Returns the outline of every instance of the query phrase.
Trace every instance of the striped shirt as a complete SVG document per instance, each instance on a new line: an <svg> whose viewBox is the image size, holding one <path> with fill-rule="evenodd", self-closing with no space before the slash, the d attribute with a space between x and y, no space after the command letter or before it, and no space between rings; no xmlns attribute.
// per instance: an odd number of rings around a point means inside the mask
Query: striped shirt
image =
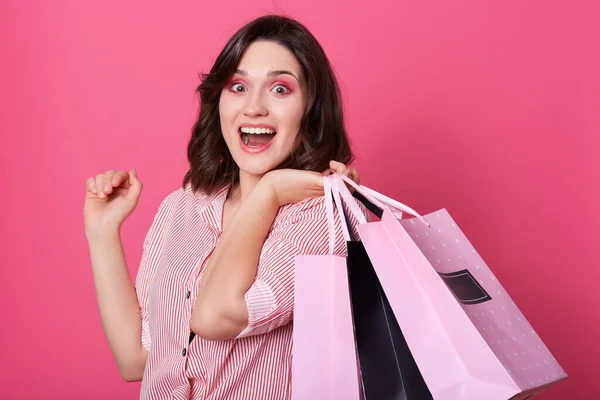
<svg viewBox="0 0 600 400"><path fill-rule="evenodd" d="M260 254L255 281L245 295L249 318L248 326L235 340L209 341L193 335L190 329L190 319L205 266L221 235L223 206L230 187L225 187L210 195L194 192L189 184L168 195L162 202L145 238L142 258L135 282L135 287L142 317L142 344L149 351L141 389L140 399L265 400L291 399L292 320L294 277L294 257L301 254L328 254L329 249L327 220L324 197L308 199L296 204L288 204L279 209ZM335 254L346 254L346 246L341 231L339 217L335 215L336 232ZM351 226L355 233L356 221L352 217Z"/></svg>

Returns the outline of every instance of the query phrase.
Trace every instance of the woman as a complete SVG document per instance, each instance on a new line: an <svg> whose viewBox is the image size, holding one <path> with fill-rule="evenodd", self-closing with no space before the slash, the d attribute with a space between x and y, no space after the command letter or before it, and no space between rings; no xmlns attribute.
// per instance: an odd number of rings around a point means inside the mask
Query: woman
<svg viewBox="0 0 600 400"><path fill-rule="evenodd" d="M109 171L88 179L84 217L101 317L106 336L122 377L128 381L142 380L142 399L290 399L294 257L299 254L328 254L328 229L324 205L322 176L333 170L360 181L356 171L345 167L353 159L344 126L338 86L326 56L315 38L299 22L279 16L266 16L248 23L230 39L199 87L201 108L188 148L190 167L182 186L163 200L145 239L142 259L134 287L130 281L118 231L122 223L134 211L143 185L134 171ZM340 233L336 238L336 254L345 253L345 244Z"/></svg>

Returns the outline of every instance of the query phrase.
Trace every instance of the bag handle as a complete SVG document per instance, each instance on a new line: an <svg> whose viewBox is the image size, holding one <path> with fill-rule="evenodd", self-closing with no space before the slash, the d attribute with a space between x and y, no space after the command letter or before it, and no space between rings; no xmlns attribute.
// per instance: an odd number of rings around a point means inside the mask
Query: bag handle
<svg viewBox="0 0 600 400"><path fill-rule="evenodd" d="M390 208L394 208L412 215L428 226L430 225L421 215L411 208L403 204L384 195L366 187L357 184L349 178L341 174L336 173L343 181L347 183L367 199L381 208L384 209L384 204Z"/></svg>
<svg viewBox="0 0 600 400"><path fill-rule="evenodd" d="M339 192L336 188L339 179L336 179L336 175L331 175L332 182L331 182L333 197L339 215L343 233L344 238L347 242L353 240L349 230L348 225L346 221L346 216L343 211L344 211L343 204Z"/></svg>
<svg viewBox="0 0 600 400"><path fill-rule="evenodd" d="M358 191L354 190L356 191L352 192L352 197L353 197L361 203L370 211L379 218L381 219L383 214L383 210L372 203L361 194ZM397 211L398 214L396 214L400 220L402 217L401 212Z"/></svg>
<svg viewBox="0 0 600 400"><path fill-rule="evenodd" d="M328 223L329 243L329 255L335 255L335 230L334 207L334 198L335 200L335 205L339 216L344 238L347 241L351 241L352 237L347 224L342 203L337 192L338 191L334 189L335 175L323 176L325 203Z"/></svg>
<svg viewBox="0 0 600 400"><path fill-rule="evenodd" d="M324 188L325 204L327 216L328 223L329 243L329 255L333 255L334 253L335 234L334 229L333 198L332 200L332 183L328 176L324 176L323 179Z"/></svg>
<svg viewBox="0 0 600 400"><path fill-rule="evenodd" d="M367 197L357 190L356 190L350 195L356 199L365 206L365 207L379 218L382 218L384 208L384 204L379 201L371 195L368 199ZM396 218L400 219L404 218L402 213L403 212L388 204L389 210L394 214ZM365 190L371 190L367 188L363 187ZM369 200L370 198L373 202Z"/></svg>
<svg viewBox="0 0 600 400"><path fill-rule="evenodd" d="M343 180L336 174L333 175L334 178L333 183L334 195L341 196L350 212L357 220L359 224L363 224L367 223L366 218L358 206L354 197L350 192L346 186Z"/></svg>

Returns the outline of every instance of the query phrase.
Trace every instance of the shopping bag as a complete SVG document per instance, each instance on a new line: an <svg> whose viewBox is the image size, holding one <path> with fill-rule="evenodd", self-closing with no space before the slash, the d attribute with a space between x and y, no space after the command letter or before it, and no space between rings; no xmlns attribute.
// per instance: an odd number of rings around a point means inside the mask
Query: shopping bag
<svg viewBox="0 0 600 400"><path fill-rule="evenodd" d="M358 367L349 294L346 257L334 255L334 209L331 190L331 176L324 178L325 190L325 198L329 229L329 255L307 255L297 256L295 260L295 288L292 357L292 400L357 400L361 398Z"/></svg>
<svg viewBox="0 0 600 400"><path fill-rule="evenodd" d="M362 386L365 400L426 400L432 398L405 340L362 243L355 238L351 229L348 229L350 219L346 211L347 203L341 199L338 185L345 185L338 178L333 184L334 200L338 209L344 211L344 235L347 241L348 259L347 257L350 292L357 350L359 359ZM366 219L360 210L355 210L355 214L360 224L366 223ZM365 206L371 210L372 204L365 200Z"/></svg>
<svg viewBox="0 0 600 400"><path fill-rule="evenodd" d="M434 399L452 400L529 398L567 377L564 371L486 264L445 209L423 216L406 206L370 189L363 187L340 175L339 177L352 186L363 196L383 210L381 220L360 225L358 231L367 253L425 383ZM344 192L345 185L336 185L349 205L348 210L356 212L355 198ZM392 210L405 212L416 218L398 219Z"/></svg>

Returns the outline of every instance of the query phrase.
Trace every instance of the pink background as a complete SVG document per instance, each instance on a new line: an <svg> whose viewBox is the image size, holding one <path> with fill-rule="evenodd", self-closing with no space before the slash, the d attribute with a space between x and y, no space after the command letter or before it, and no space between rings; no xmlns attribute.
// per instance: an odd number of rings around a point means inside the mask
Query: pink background
<svg viewBox="0 0 600 400"><path fill-rule="evenodd" d="M600 225L600 112L600 38L597 21L600 10L594 1L441 1L376 1L356 3L307 0L300 2L190 1L169 7L141 1L107 1L101 2L4 0L1 5L0 122L1 247L0 292L0 398L13 399L130 399L138 397L139 383L127 384L120 378L101 329L82 221L85 178L107 169L136 168L146 187L137 210L125 225L122 234L132 277L137 272L143 237L162 198L179 185L186 170L186 146L197 109L198 72L206 71L230 35L250 18L268 12L284 12L303 21L323 44L343 85L348 128L359 158L357 162L363 182L426 213L446 206L570 376L541 399L592 399L599 393L600 325L600 258L592 246L598 242Z"/></svg>

